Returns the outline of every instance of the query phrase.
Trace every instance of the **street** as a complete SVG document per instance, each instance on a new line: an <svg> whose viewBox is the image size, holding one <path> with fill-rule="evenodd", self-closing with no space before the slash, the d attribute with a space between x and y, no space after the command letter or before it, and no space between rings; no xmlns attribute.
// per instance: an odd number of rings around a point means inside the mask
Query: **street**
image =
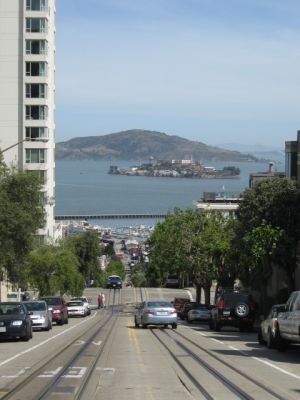
<svg viewBox="0 0 300 400"><path fill-rule="evenodd" d="M133 315L135 305L143 300L154 299L173 300L175 296L187 296L186 290L180 289L126 288L121 290L106 290L107 308L99 310L95 308L89 317L81 318L69 318L69 325L55 326L48 332L34 332L33 339L28 342L14 341L0 341L0 398L21 399L112 399L178 400L193 399L298 399L300 391L300 349L295 346L284 354L257 344L257 333L240 333L236 328L227 328L217 333L209 330L207 324L191 324L178 320L178 330L156 328L150 329L134 328ZM85 290L85 294L95 306L99 290L91 288Z"/></svg>

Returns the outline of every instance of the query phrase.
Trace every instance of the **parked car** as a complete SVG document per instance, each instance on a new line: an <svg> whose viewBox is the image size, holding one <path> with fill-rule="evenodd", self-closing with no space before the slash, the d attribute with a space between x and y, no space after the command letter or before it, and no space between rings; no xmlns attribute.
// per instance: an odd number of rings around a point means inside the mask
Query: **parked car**
<svg viewBox="0 0 300 400"><path fill-rule="evenodd" d="M167 288L179 288L179 280L177 276L170 276L165 279L164 286Z"/></svg>
<svg viewBox="0 0 300 400"><path fill-rule="evenodd" d="M86 314L89 315L91 314L91 311L89 302L87 298L85 297L73 297L69 300L72 301L82 301L84 305L85 306L87 311Z"/></svg>
<svg viewBox="0 0 300 400"><path fill-rule="evenodd" d="M197 303L192 305L191 309L188 311L187 316L187 322L191 324L192 323L197 321L200 322L209 322L211 318L211 307L204 304L197 304Z"/></svg>
<svg viewBox="0 0 300 400"><path fill-rule="evenodd" d="M23 303L28 311L29 312L32 323L32 328L35 329L40 329L48 331L48 330L52 329L52 315L51 311L48 310L48 307L46 302L41 300L37 300L33 301L24 301Z"/></svg>
<svg viewBox="0 0 300 400"><path fill-rule="evenodd" d="M187 317L188 313L191 309L194 304L196 304L196 302L186 302L183 306L178 312L178 315L181 320L187 320Z"/></svg>
<svg viewBox="0 0 300 400"><path fill-rule="evenodd" d="M273 348L275 344L275 334L277 326L277 318L279 313L283 311L285 311L285 304L280 304L276 305L273 305L266 319L261 322L258 332L258 341L261 345L266 343L268 348Z"/></svg>
<svg viewBox="0 0 300 400"><path fill-rule="evenodd" d="M186 303L190 302L190 298L184 297L175 297L173 303L174 308L178 311L176 312L178 312L182 309L185 304Z"/></svg>
<svg viewBox="0 0 300 400"><path fill-rule="evenodd" d="M23 303L13 301L15 302L0 302L0 338L18 338L22 340L27 341L32 338L32 324L30 316L28 311Z"/></svg>
<svg viewBox="0 0 300 400"><path fill-rule="evenodd" d="M108 277L106 285L106 288L110 288L117 289L117 288L121 289L122 287L122 281L121 277L116 275L113 275Z"/></svg>
<svg viewBox="0 0 300 400"><path fill-rule="evenodd" d="M149 325L162 325L166 328L170 324L174 330L177 328L177 314L176 310L171 303L166 301L160 300L148 300L150 301L145 301L136 307L134 319L135 327L139 327L141 324L144 329Z"/></svg>
<svg viewBox="0 0 300 400"><path fill-rule="evenodd" d="M283 311L278 314L277 318L277 322L275 328L274 346L280 351L285 351L290 343L300 343L300 291L293 291L289 297Z"/></svg>
<svg viewBox="0 0 300 400"><path fill-rule="evenodd" d="M216 331L220 331L223 326L233 326L237 327L242 331L246 330L251 331L254 323L256 312L256 305L253 300L251 294L236 291L222 292L217 297L215 306L212 308L211 313L210 328Z"/></svg>
<svg viewBox="0 0 300 400"><path fill-rule="evenodd" d="M67 302L68 314L68 316L76 316L85 317L87 314L87 309L83 302L80 300L75 300Z"/></svg>
<svg viewBox="0 0 300 400"><path fill-rule="evenodd" d="M68 324L68 313L67 304L65 300L62 296L48 296L46 297L41 297L40 300L44 300L47 303L48 307L52 314L52 321L57 323L59 325Z"/></svg>

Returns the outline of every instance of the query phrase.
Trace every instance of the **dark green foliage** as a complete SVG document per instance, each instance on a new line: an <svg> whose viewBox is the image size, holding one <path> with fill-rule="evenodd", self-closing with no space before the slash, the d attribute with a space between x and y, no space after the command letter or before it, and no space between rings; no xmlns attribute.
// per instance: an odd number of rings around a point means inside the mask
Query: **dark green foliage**
<svg viewBox="0 0 300 400"><path fill-rule="evenodd" d="M272 267L274 264L278 265L286 271L288 280L287 284L290 291L294 289L295 276L294 276L297 263L297 250L300 237L300 191L295 182L287 179L271 178L256 183L254 187L245 191L237 214L236 237L234 244L237 254L237 258L241 268L241 277L246 283L255 284L255 280L265 286L267 280L272 274Z"/></svg>
<svg viewBox="0 0 300 400"><path fill-rule="evenodd" d="M44 211L39 190L41 186L39 180L34 175L13 170L7 170L2 164L0 179L0 246L1 250L0 255L0 266L6 269L10 281L24 287L26 279L25 261L27 256L34 246L36 233L38 229L43 227L44 223Z"/></svg>
<svg viewBox="0 0 300 400"><path fill-rule="evenodd" d="M81 295L84 288L84 280L78 269L78 261L75 255L70 248L65 247L51 246L44 245L32 252L29 257L29 279L32 285L39 290L39 295L54 295L58 293L63 294L70 294L76 296Z"/></svg>
<svg viewBox="0 0 300 400"><path fill-rule="evenodd" d="M70 234L65 240L65 245L71 248L77 258L79 267L79 271L84 278L85 282L89 284L91 280L96 281L100 274L100 270L99 257L101 253L99 245L99 238L96 232L85 232L84 233Z"/></svg>

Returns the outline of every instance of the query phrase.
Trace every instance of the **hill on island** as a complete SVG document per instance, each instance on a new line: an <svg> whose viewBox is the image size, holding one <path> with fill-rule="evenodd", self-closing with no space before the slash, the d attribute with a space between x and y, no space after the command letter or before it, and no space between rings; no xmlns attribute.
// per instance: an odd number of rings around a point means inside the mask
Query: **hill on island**
<svg viewBox="0 0 300 400"><path fill-rule="evenodd" d="M248 161L259 161L254 157L247 154L243 154L237 151L232 151L212 146L207 145L201 142L187 140L178 136L168 135L164 133L153 131L135 129L101 136L96 136L78 137L62 142L56 144L56 158L63 160L108 160L112 161L121 160L135 161L142 160L146 160L152 157L163 160L194 158L193 159L199 161L233 161L237 162Z"/></svg>

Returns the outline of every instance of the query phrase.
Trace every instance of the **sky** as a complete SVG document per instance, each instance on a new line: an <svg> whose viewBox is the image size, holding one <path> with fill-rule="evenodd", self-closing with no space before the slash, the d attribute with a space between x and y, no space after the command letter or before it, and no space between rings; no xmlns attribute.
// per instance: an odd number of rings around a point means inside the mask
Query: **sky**
<svg viewBox="0 0 300 400"><path fill-rule="evenodd" d="M130 129L145 129L159 131L212 145L230 143L256 145L283 149L285 140L296 140L297 131L300 127L300 0L71 0L56 0L56 137L57 143L75 137L102 135Z"/></svg>

